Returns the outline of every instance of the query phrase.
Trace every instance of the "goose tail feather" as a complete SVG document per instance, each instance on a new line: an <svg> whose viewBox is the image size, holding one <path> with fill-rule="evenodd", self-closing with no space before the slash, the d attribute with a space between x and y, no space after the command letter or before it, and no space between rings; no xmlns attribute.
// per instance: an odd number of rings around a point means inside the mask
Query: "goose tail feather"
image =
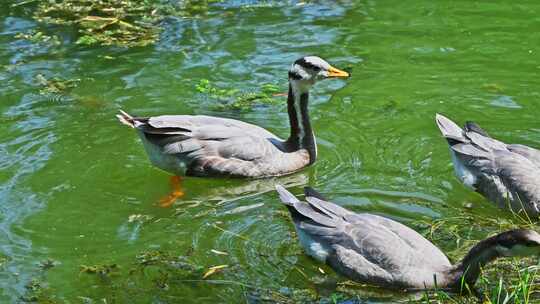
<svg viewBox="0 0 540 304"><path fill-rule="evenodd" d="M300 202L295 196L282 186L278 184L278 185L275 186L277 192L278 192L280 199L282 202L284 204L288 206L294 206L294 204Z"/></svg>
<svg viewBox="0 0 540 304"><path fill-rule="evenodd" d="M128 126L132 128L135 128L135 122L132 116L122 110L119 110L120 114L117 114L116 116L119 121L123 124Z"/></svg>
<svg viewBox="0 0 540 304"><path fill-rule="evenodd" d="M448 141L451 145L457 142L465 143L469 141L464 135L464 131L456 124L453 121L442 115L437 113L436 116L436 122L442 134Z"/></svg>

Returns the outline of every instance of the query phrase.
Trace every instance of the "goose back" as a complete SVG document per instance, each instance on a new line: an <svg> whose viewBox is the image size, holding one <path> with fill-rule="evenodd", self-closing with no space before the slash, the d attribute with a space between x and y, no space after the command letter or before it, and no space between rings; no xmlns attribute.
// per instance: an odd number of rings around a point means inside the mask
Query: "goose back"
<svg viewBox="0 0 540 304"><path fill-rule="evenodd" d="M456 175L463 183L486 197L502 208L509 208L518 213L525 212L527 216L538 217L540 213L540 151L530 147L515 144L509 145L492 138L488 134L475 124L467 123L464 130L444 116L437 114L436 121L441 132L448 142Z"/></svg>
<svg viewBox="0 0 540 304"><path fill-rule="evenodd" d="M287 143L263 128L247 123L231 119L207 116L175 115L166 115L147 118L132 118L136 128L152 163L159 168L177 175L214 176L260 177L285 175L301 169L309 163L309 153L305 150L292 150Z"/></svg>
<svg viewBox="0 0 540 304"><path fill-rule="evenodd" d="M452 268L448 259L440 250L418 233L405 225L384 217L366 213L356 214L333 203L310 196L305 197L307 202L300 202L286 190L278 185L277 189L283 202L287 205L298 233L301 238L301 242L307 253L319 260L327 263L339 272L354 280L395 288L430 288L437 284L441 286L448 284L446 273ZM324 254L320 254L320 249L324 249Z"/></svg>

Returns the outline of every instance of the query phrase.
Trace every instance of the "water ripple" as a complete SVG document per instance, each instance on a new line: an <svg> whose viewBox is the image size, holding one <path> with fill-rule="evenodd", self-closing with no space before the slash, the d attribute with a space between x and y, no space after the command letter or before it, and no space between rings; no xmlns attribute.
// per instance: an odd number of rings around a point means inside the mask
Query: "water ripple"
<svg viewBox="0 0 540 304"><path fill-rule="evenodd" d="M47 130L52 124L49 118L34 113L31 106L34 102L31 97L25 96L20 104L12 107L5 112L3 116L16 116L21 118L13 126L11 132L3 136L0 146L0 168L4 169L2 182L0 186L0 212L1 216L0 225L0 254L9 258L3 266L6 271L0 273L0 287L2 291L0 298L15 300L24 293L24 286L32 276L37 268L29 258L39 253L37 249L32 247L32 242L22 233L23 222L25 218L44 207L46 198L39 194L32 191L31 187L25 185L31 175L42 169L52 155L51 145L57 140L53 132Z"/></svg>

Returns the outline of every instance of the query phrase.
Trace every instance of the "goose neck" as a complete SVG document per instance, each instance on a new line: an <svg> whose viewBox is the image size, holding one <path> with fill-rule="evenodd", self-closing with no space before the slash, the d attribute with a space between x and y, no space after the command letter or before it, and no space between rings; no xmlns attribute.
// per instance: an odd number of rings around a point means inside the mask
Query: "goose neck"
<svg viewBox="0 0 540 304"><path fill-rule="evenodd" d="M494 238L489 238L480 242L471 249L468 253L459 263L455 265L451 271L453 275L454 286L458 289L465 288L465 284L471 287L475 284L484 266L489 263L502 256L497 248L499 245Z"/></svg>
<svg viewBox="0 0 540 304"><path fill-rule="evenodd" d="M308 108L309 96L309 90L306 86L302 86L294 82L290 81L289 85L288 100L288 111L291 129L291 133L287 142L291 145L294 150L306 149L308 151L310 158L310 164L315 162L317 154L315 137L313 131L310 121Z"/></svg>

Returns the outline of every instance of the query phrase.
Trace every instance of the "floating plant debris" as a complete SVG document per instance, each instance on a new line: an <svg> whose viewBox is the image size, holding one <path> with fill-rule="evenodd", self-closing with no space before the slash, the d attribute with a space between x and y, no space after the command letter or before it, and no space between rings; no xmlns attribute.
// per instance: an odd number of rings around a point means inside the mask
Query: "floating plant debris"
<svg viewBox="0 0 540 304"><path fill-rule="evenodd" d="M82 80L80 79L62 79L58 77L55 77L47 79L43 74L37 74L35 78L40 87L41 85L40 94L59 94L64 93L72 89L77 87Z"/></svg>
<svg viewBox="0 0 540 304"><path fill-rule="evenodd" d="M50 35L52 36L47 35L40 31L34 30L30 30L30 31L23 33L19 33L14 36L16 37L14 38L27 40L34 43L43 44L59 45L61 43L59 37L55 35Z"/></svg>
<svg viewBox="0 0 540 304"><path fill-rule="evenodd" d="M214 266L209 268L204 274L202 278L205 279L214 274L230 266L226 265L217 265L219 266Z"/></svg>
<svg viewBox="0 0 540 304"><path fill-rule="evenodd" d="M205 14L209 8L209 4L220 1L214 0L157 1L135 0L125 0L121 1L111 0L35 0L38 4L33 16L37 21L48 24L75 26L79 34L76 43L82 45L109 45L129 47L138 46L145 46L156 42L162 29L159 23L165 18L169 16L187 17Z"/></svg>
<svg viewBox="0 0 540 304"><path fill-rule="evenodd" d="M47 284L37 279L32 279L25 285L26 293L19 298L22 303L35 303L46 304L65 303L62 301L61 303L58 299L54 294L53 290L51 290Z"/></svg>
<svg viewBox="0 0 540 304"><path fill-rule="evenodd" d="M83 273L94 274L107 275L114 272L118 271L119 267L117 264L103 264L101 265L90 265L92 266L82 265L80 267L80 272Z"/></svg>

